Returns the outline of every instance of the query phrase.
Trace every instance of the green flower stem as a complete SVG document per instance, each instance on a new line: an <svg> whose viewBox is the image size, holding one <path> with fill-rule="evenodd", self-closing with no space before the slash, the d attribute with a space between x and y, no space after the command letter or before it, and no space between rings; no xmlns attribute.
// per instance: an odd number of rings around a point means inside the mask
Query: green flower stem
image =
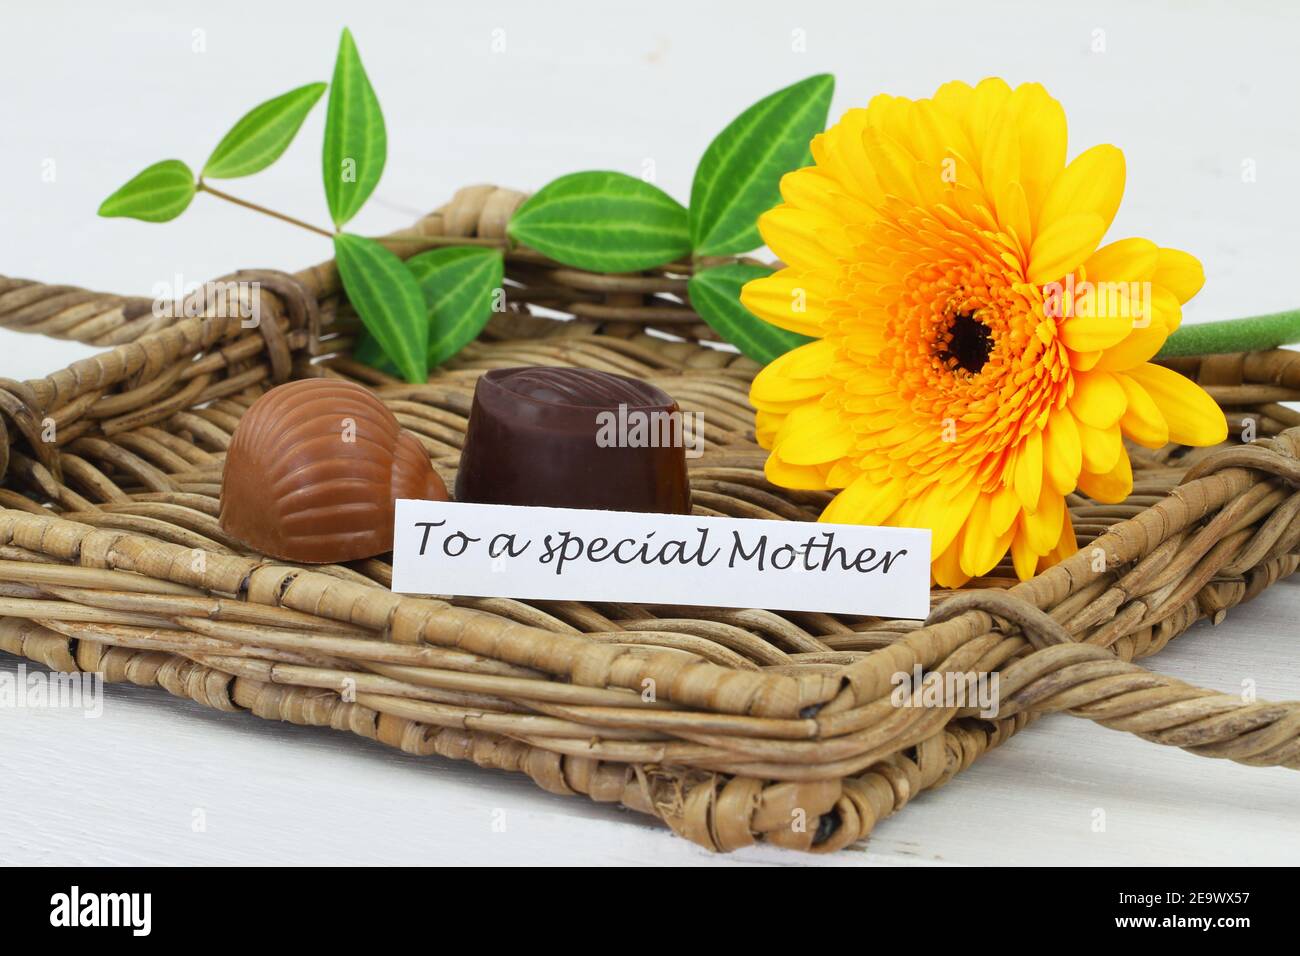
<svg viewBox="0 0 1300 956"><path fill-rule="evenodd" d="M196 185L198 191L205 192L215 197L245 208L264 214L323 236L332 240L334 233L287 215L239 198L214 188L201 180Z"/></svg>
<svg viewBox="0 0 1300 956"><path fill-rule="evenodd" d="M1161 358L1268 350L1284 345L1300 342L1300 309L1252 317L1182 326L1168 337L1156 358Z"/></svg>

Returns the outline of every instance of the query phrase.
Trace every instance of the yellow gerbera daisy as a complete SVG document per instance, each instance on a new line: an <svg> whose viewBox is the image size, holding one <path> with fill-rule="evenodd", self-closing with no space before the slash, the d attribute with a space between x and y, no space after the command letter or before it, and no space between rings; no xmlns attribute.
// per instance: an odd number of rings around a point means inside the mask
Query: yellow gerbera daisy
<svg viewBox="0 0 1300 956"><path fill-rule="evenodd" d="M1172 371L1147 363L1181 321L1181 308L1203 285L1203 270L1193 256L1134 237L1099 246L1119 206L1125 179L1124 155L1112 145L1094 146L1066 164L1067 123L1062 107L1038 83L1011 88L1001 79L946 84L928 101L879 96L812 141L814 164L782 179L783 204L760 217L761 235L788 267L744 287L742 302L764 320L817 339L771 362L756 378L750 391L771 482L796 489L842 489L821 516L826 521L931 528L934 579L955 587L994 568L1009 549L1021 579L1077 550L1064 496L1078 488L1100 502L1119 502L1132 491L1132 471L1121 436L1151 448L1171 441L1205 446L1226 440L1225 416L1202 389Z"/></svg>

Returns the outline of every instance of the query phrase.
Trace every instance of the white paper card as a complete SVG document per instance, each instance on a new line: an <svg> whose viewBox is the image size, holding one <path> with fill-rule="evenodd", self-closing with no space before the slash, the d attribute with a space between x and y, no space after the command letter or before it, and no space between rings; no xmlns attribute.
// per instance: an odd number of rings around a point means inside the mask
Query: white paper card
<svg viewBox="0 0 1300 956"><path fill-rule="evenodd" d="M472 596L717 606L852 614L924 619L929 613L930 530L921 529L478 504L404 499L396 503L392 590L409 594Z"/></svg>

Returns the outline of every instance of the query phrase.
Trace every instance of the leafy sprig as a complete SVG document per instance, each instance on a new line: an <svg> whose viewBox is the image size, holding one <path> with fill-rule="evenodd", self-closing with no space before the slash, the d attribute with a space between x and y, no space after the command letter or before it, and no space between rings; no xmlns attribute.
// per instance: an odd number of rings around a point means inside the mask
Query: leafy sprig
<svg viewBox="0 0 1300 956"><path fill-rule="evenodd" d="M690 252L687 210L661 190L646 181L618 172L583 172L563 176L544 187L520 206L508 226L510 236L562 263L595 272L634 272L668 263Z"/></svg>
<svg viewBox="0 0 1300 956"><path fill-rule="evenodd" d="M344 29L340 40L328 102L322 162L323 179L328 207L336 228L340 229L358 213L377 185L386 162L387 145L386 129L380 105L363 67L350 31Z"/></svg>
<svg viewBox="0 0 1300 956"><path fill-rule="evenodd" d="M257 106L242 117L221 140L203 167L202 174L207 179L227 179L248 176L267 168L283 154L297 134L306 118L327 87L325 83L312 83L290 91Z"/></svg>
<svg viewBox="0 0 1300 956"><path fill-rule="evenodd" d="M742 112L710 144L697 166L688 210L653 184L621 173L597 171L568 174L547 185L519 208L508 226L509 236L565 264L597 272L630 272L665 266L691 255L697 263L687 288L691 306L720 336L757 361L764 363L809 340L765 322L740 304L739 292L745 281L768 270L735 262L718 264L709 260L748 253L763 245L756 224L760 214L780 202L779 183L784 174L810 162L809 141L825 126L834 85L833 76L821 73L774 92Z"/></svg>
<svg viewBox="0 0 1300 956"><path fill-rule="evenodd" d="M151 165L134 177L103 201L98 211L101 217L127 217L149 222L164 222L176 218L190 205L197 189L194 174L182 160L170 159Z"/></svg>
<svg viewBox="0 0 1300 956"><path fill-rule="evenodd" d="M182 160L168 159L146 168L102 202L99 215L162 223L180 216L200 192L292 224L331 239L343 288L366 329L358 358L393 371L412 383L426 381L429 369L446 361L483 328L493 308L501 308L502 252L470 246L439 249L436 261L417 256L406 262L375 240L342 231L370 198L382 175L388 150L384 118L351 33L343 29L330 85L311 82L258 105L239 119L216 146L197 177ZM328 88L329 93L322 153L322 173L326 203L334 228L329 230L232 195L211 185L210 180L237 179L263 171L281 157L295 138L308 115ZM441 283L451 281L452 295ZM435 272L446 279L430 279Z"/></svg>
<svg viewBox="0 0 1300 956"><path fill-rule="evenodd" d="M835 79L828 74L819 74L772 93L741 113L712 141L697 166L690 198L690 231L692 248L697 256L721 256L749 252L763 245L757 226L758 216L780 202L779 181L787 171L811 164L810 139L825 127Z"/></svg>
<svg viewBox="0 0 1300 956"><path fill-rule="evenodd" d="M504 273L504 258L500 250L478 247L452 247L432 250L412 257L406 263L419 285L432 317L427 359L429 368L440 365L477 337L498 305ZM354 351L357 360L385 371L393 370L392 364L375 338L367 333Z"/></svg>
<svg viewBox="0 0 1300 956"><path fill-rule="evenodd" d="M197 176L176 158L151 165L103 201L99 213L161 223L179 217L201 192L331 238L343 288L365 327L353 357L417 383L476 337L494 310L502 307L503 250L470 246L437 249L405 261L376 241L343 230L371 197L382 175L388 151L384 116L350 31L342 32L330 84L309 83L262 103L241 117L219 142ZM809 161L808 141L824 127L834 82L829 75L817 75L773 93L744 111L713 140L697 167L689 210L652 183L614 171L577 172L552 181L519 207L508 226L510 241L527 245L561 263L596 272L637 272L694 257L697 264L687 289L693 307L720 335L762 363L807 340L762 321L740 304L739 289L758 267L715 261L749 252L760 245L756 217L778 201L781 175ZM226 193L209 181L245 177L266 169L285 153L311 111L328 89L321 171L331 230Z"/></svg>

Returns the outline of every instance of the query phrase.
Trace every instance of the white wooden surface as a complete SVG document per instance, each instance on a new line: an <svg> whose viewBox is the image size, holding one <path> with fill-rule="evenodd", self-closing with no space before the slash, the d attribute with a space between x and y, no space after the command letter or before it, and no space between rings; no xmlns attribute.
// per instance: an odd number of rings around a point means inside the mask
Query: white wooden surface
<svg viewBox="0 0 1300 956"><path fill-rule="evenodd" d="M193 282L252 265L294 268L329 256L322 240L201 197L181 220L162 227L93 217L105 194L149 162L177 155L197 167L230 123L252 104L295 85L328 77L339 26L352 26L389 121L390 157L383 184L355 228L374 233L401 225L466 183L491 181L530 189L575 168L614 168L640 176L651 162L659 184L685 201L695 161L717 128L756 96L814 71L837 73L836 112L884 91L921 96L949 77L1044 81L1068 110L1073 151L1106 140L1128 154L1128 192L1113 235L1141 234L1194 251L1206 264L1208 286L1187 311L1188 322L1300 305L1292 277L1300 257L1300 132L1294 123L1300 11L1278 4L1038 4L870 5L861 3L459 4L83 4L51 2L5 10L6 55L0 59L0 273L141 294L178 274ZM0 863L545 863L676 864L1295 863L1300 857L1300 777L1199 759L1067 717L1050 717L879 827L867 847L825 859L752 848L720 861L630 813L539 792L528 780L438 759L414 759L342 734L211 712L158 691L111 687L101 719L55 710L0 711ZM1264 699L1300 696L1296 649L1300 582L1283 582L1215 628L1201 625L1149 662L1163 671L1232 693L1250 678ZM230 190L320 223L326 219L319 183L320 108L278 166ZM21 379L49 372L92 349L0 332L0 375ZM1106 831L1093 832L1096 809L1105 810ZM196 809L204 812L206 831L191 829Z"/></svg>

